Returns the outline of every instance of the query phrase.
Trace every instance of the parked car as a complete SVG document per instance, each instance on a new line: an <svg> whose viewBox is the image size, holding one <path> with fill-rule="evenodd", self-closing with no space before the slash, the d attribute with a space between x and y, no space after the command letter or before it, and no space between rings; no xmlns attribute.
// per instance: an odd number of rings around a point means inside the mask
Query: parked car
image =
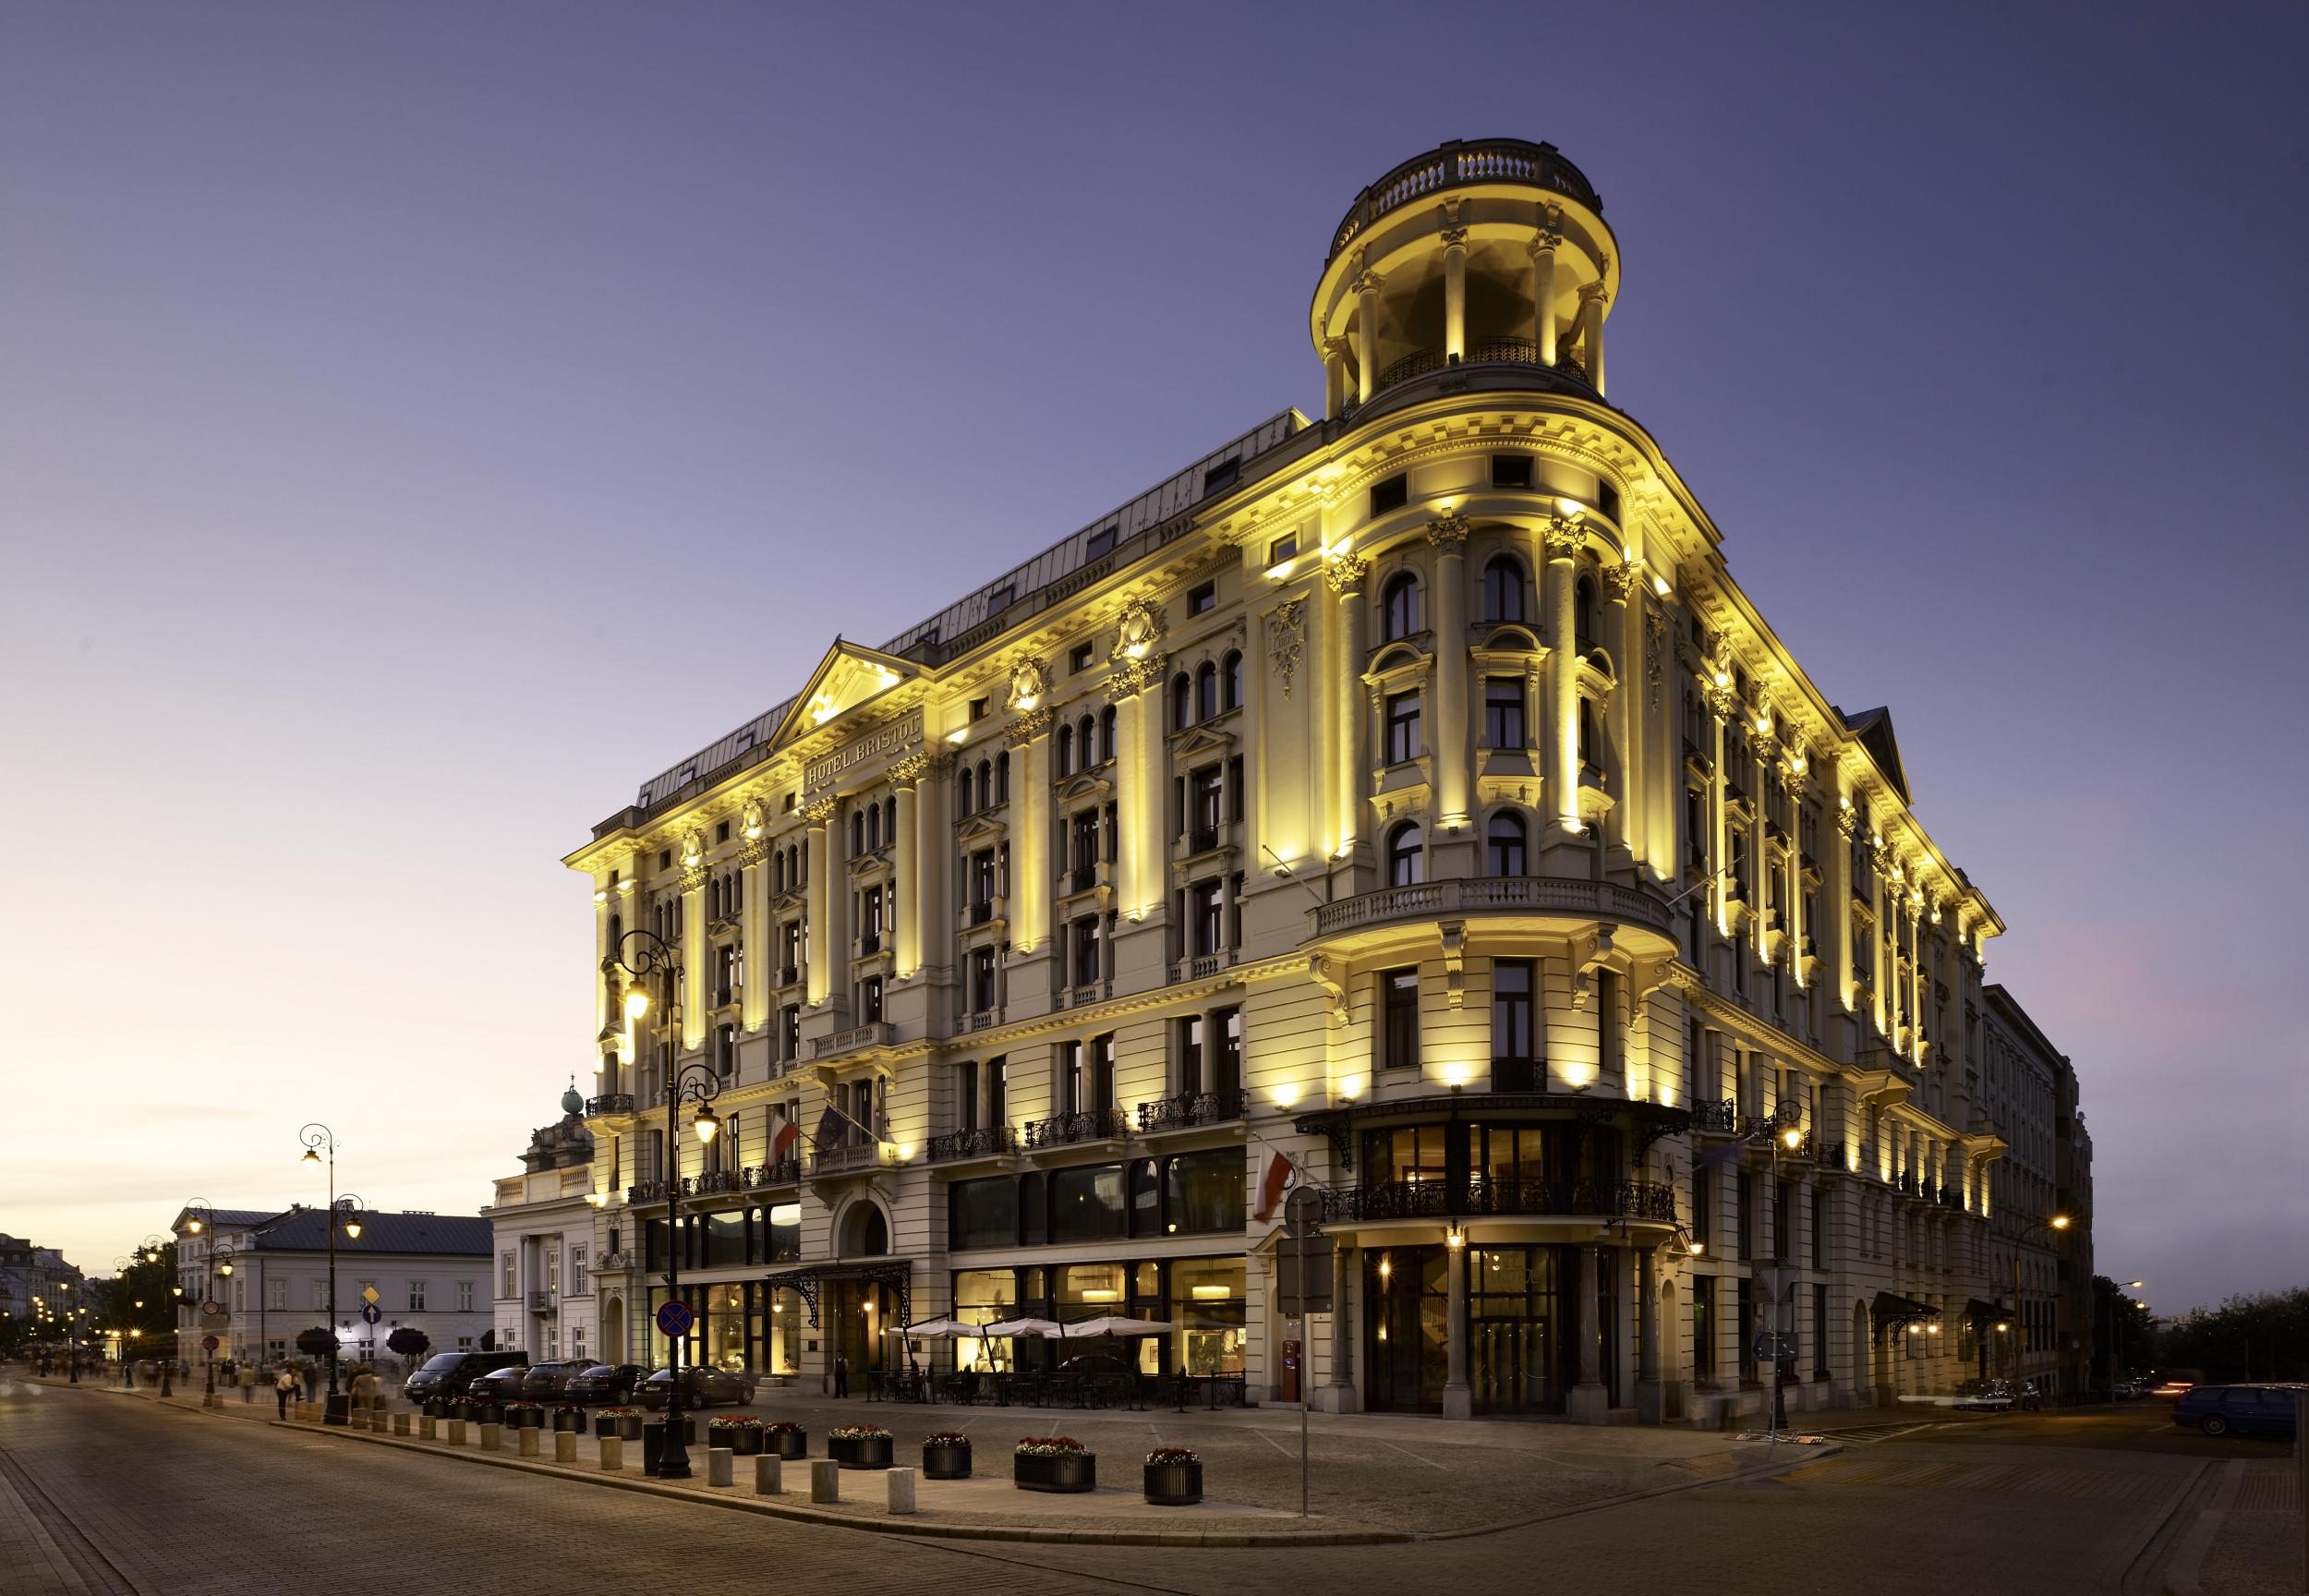
<svg viewBox="0 0 2309 1596"><path fill-rule="evenodd" d="M703 1408L716 1403L750 1404L755 1398L756 1381L750 1373L691 1366L682 1371L684 1407ZM673 1376L671 1369L659 1369L638 1386L639 1405L651 1410L667 1406Z"/></svg>
<svg viewBox="0 0 2309 1596"><path fill-rule="evenodd" d="M2000 1379L1974 1379L1964 1382L1959 1387L1953 1406L1959 1409L1977 1411L2011 1411L2015 1406L2015 1396L2007 1383Z"/></svg>
<svg viewBox="0 0 2309 1596"><path fill-rule="evenodd" d="M628 1363L616 1365L597 1364L586 1368L563 1381L561 1395L563 1400L578 1404L598 1403L608 1405L631 1404L634 1400L636 1387L648 1372L641 1366Z"/></svg>
<svg viewBox="0 0 2309 1596"><path fill-rule="evenodd" d="M2186 1389L2174 1403L2174 1421L2182 1428L2194 1428L2210 1437L2234 1433L2291 1438L2296 1429L2294 1393L2303 1388L2297 1384L2197 1384Z"/></svg>
<svg viewBox="0 0 2309 1596"><path fill-rule="evenodd" d="M522 1396L526 1399L536 1401L562 1399L567 1382L592 1366L590 1360L581 1359L541 1362L529 1365L522 1384Z"/></svg>
<svg viewBox="0 0 2309 1596"><path fill-rule="evenodd" d="M465 1396L474 1382L484 1375L509 1367L526 1367L528 1360L521 1351L490 1351L487 1352L442 1352L431 1357L405 1383L404 1396L412 1403Z"/></svg>
<svg viewBox="0 0 2309 1596"><path fill-rule="evenodd" d="M505 1366L480 1375L470 1385L467 1395L476 1399L502 1402L521 1400L524 1396L524 1385L530 1366L526 1361Z"/></svg>

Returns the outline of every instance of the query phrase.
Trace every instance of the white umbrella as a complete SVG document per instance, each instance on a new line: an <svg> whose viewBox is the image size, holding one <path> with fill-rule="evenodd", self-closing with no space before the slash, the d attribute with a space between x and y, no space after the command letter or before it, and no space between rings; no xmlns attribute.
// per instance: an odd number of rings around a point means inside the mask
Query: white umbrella
<svg viewBox="0 0 2309 1596"><path fill-rule="evenodd" d="M1121 1337L1143 1337L1167 1334L1174 1328L1172 1322L1149 1320L1109 1314L1070 1324L1065 1328L1065 1336L1070 1338L1111 1336Z"/></svg>
<svg viewBox="0 0 2309 1596"><path fill-rule="evenodd" d="M949 1318L940 1317L902 1326L901 1334L909 1337L949 1339L982 1338L986 1333L984 1327L966 1324Z"/></svg>
<svg viewBox="0 0 2309 1596"><path fill-rule="evenodd" d="M1066 1335L1064 1327L1051 1320L1026 1317L985 1324L979 1333L985 1337L1015 1337L1060 1338Z"/></svg>

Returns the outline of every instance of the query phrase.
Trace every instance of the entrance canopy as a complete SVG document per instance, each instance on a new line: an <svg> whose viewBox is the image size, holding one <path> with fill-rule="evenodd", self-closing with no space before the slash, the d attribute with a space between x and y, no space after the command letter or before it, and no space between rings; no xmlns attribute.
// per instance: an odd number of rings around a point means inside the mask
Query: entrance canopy
<svg viewBox="0 0 2309 1596"><path fill-rule="evenodd" d="M1940 1311L1930 1306L1889 1291L1879 1291L1871 1306L1871 1316L1878 1324L1919 1320L1937 1322L1940 1318Z"/></svg>
<svg viewBox="0 0 2309 1596"><path fill-rule="evenodd" d="M775 1272L765 1276L763 1283L771 1288L797 1291L808 1308L808 1324L815 1328L820 1325L819 1291L823 1284L852 1280L885 1285L894 1291L898 1299L898 1318L902 1324L911 1313L911 1264L898 1259L865 1262L813 1264Z"/></svg>

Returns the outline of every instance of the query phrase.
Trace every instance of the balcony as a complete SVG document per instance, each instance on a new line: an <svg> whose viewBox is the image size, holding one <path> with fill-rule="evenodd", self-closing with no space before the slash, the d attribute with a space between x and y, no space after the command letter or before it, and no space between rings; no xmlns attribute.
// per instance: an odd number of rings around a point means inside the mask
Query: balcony
<svg viewBox="0 0 2309 1596"><path fill-rule="evenodd" d="M1084 1110L1028 1122L1024 1129L1024 1145L1030 1150L1046 1150L1052 1147L1126 1139L1130 1132L1127 1118L1118 1109Z"/></svg>
<svg viewBox="0 0 2309 1596"><path fill-rule="evenodd" d="M771 1164L746 1167L743 1172L743 1184L747 1190L795 1185L800 1178L798 1159L787 1158Z"/></svg>
<svg viewBox="0 0 2309 1596"><path fill-rule="evenodd" d="M556 1312L556 1294L550 1290L532 1289L527 1294L528 1310L533 1312L549 1313Z"/></svg>
<svg viewBox="0 0 2309 1596"><path fill-rule="evenodd" d="M814 1177L865 1171L880 1167L882 1161L882 1144L875 1140L822 1145L813 1158L811 1171Z"/></svg>
<svg viewBox="0 0 2309 1596"><path fill-rule="evenodd" d="M1472 1178L1463 1184L1450 1181L1389 1181L1324 1194L1325 1217L1369 1222L1481 1216L1607 1216L1674 1224L1677 1202L1673 1187L1661 1182L1597 1180L1532 1181Z"/></svg>
<svg viewBox="0 0 2309 1596"><path fill-rule="evenodd" d="M1112 995L1110 983L1095 981L1074 986L1058 988L1056 998L1057 1006L1063 1009L1079 1009L1106 1000Z"/></svg>
<svg viewBox="0 0 2309 1596"><path fill-rule="evenodd" d="M968 907L968 922L973 926L989 924L1000 916L1001 909L1001 899L989 899L972 901Z"/></svg>
<svg viewBox="0 0 2309 1596"><path fill-rule="evenodd" d="M862 958L876 954L882 950L883 938L879 931L869 931L859 936L854 942L854 956Z"/></svg>
<svg viewBox="0 0 2309 1596"><path fill-rule="evenodd" d="M1580 878L1510 877L1452 877L1432 882L1384 889L1315 908L1315 940L1396 925L1408 925L1468 914L1538 915L1626 922L1668 935L1671 926L1665 905L1647 893L1611 883Z"/></svg>
<svg viewBox="0 0 2309 1596"><path fill-rule="evenodd" d="M1239 1087L1210 1092L1180 1093L1150 1102L1140 1103L1136 1108L1136 1130L1142 1137L1242 1120L1247 1111L1248 1094Z"/></svg>
<svg viewBox="0 0 2309 1596"><path fill-rule="evenodd" d="M1736 1099L1726 1098L1722 1100L1699 1103L1692 1106L1691 1130L1697 1134L1735 1135L1740 1132L1741 1118Z"/></svg>
<svg viewBox="0 0 2309 1596"><path fill-rule="evenodd" d="M812 1059L824 1059L874 1047L889 1046L895 1039L894 1028L889 1022L875 1022L816 1039L812 1043Z"/></svg>
<svg viewBox="0 0 2309 1596"><path fill-rule="evenodd" d="M934 1164L962 1160L1006 1156L1017 1154L1019 1143L1015 1130L1008 1125L954 1131L932 1137L928 1143L928 1161Z"/></svg>
<svg viewBox="0 0 2309 1596"><path fill-rule="evenodd" d="M1200 954L1170 962L1167 980L1173 985L1191 980L1207 978L1217 974L1236 961L1232 950Z"/></svg>
<svg viewBox="0 0 2309 1596"><path fill-rule="evenodd" d="M628 1187L626 1192L626 1201L630 1205L665 1201L669 1194L668 1183L660 1179L635 1182Z"/></svg>
<svg viewBox="0 0 2309 1596"><path fill-rule="evenodd" d="M634 1095L628 1092L596 1095L586 1100L585 1117L588 1118L615 1114L630 1114L635 1111L635 1104Z"/></svg>
<svg viewBox="0 0 2309 1596"><path fill-rule="evenodd" d="M777 985L783 986L791 986L798 985L801 977L798 964L788 963L780 966L778 973Z"/></svg>
<svg viewBox="0 0 2309 1596"><path fill-rule="evenodd" d="M1423 203L1447 189L1473 184L1519 184L1566 196L1600 215L1602 203L1583 174L1551 144L1515 139L1487 139L1472 141L1453 140L1399 164L1360 192L1335 233L1326 265L1380 218L1401 207Z"/></svg>
<svg viewBox="0 0 2309 1596"><path fill-rule="evenodd" d="M705 1171L694 1177L684 1177L681 1182L683 1196L699 1196L736 1191L738 1179L735 1172L725 1170Z"/></svg>

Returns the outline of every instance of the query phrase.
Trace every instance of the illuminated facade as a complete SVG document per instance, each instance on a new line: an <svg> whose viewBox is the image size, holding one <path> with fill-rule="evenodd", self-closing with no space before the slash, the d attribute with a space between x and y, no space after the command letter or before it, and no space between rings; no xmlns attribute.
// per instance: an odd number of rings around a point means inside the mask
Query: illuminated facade
<svg viewBox="0 0 2309 1596"><path fill-rule="evenodd" d="M1842 713L1808 680L1727 573L1716 527L1647 431L1606 400L1605 341L1622 257L1588 180L1548 145L1446 145L1365 189L1331 241L1309 316L1328 415L1279 414L877 649L838 641L797 695L649 782L566 861L593 883L599 979L593 1130L603 1355L637 1360L663 1248L678 1247L704 1356L817 1381L838 1353L858 1372L902 1360L893 1320L1125 1313L1171 1326L1127 1350L1142 1370L1241 1376L1252 1401L1288 1395L1284 1343L1303 1342L1308 1394L1323 1407L1706 1421L1759 1408L1756 1333L1778 1309L1803 1407L1947 1390L1971 1373L1996 1135L1981 1121L1966 1056L1995 911L1916 823L1888 716ZM1323 1188L1337 1252L1334 1310L1287 1321L1275 1295L1277 1153ZM667 1047L715 1072L719 1136L678 1135L681 1224L664 1230ZM614 962L643 932L679 952L681 981L638 982ZM1024 1340L961 1360L1047 1357Z"/></svg>

